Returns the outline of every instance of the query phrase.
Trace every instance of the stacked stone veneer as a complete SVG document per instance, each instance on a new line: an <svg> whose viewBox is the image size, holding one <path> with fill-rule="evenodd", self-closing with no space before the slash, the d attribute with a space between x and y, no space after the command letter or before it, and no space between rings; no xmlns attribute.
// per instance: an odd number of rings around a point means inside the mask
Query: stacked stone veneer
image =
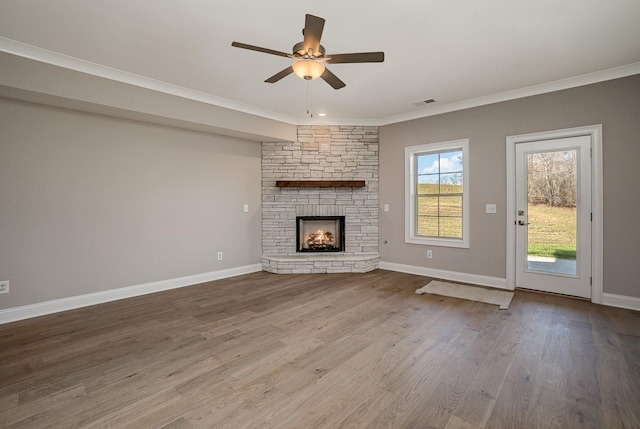
<svg viewBox="0 0 640 429"><path fill-rule="evenodd" d="M366 272L378 268L379 259L378 248L378 128L371 126L298 126L298 142L262 142L262 264L265 271L280 273L301 273ZM331 216L345 216L345 251L337 253L296 253L296 216ZM365 180L366 187L312 187L276 188L276 180Z"/></svg>

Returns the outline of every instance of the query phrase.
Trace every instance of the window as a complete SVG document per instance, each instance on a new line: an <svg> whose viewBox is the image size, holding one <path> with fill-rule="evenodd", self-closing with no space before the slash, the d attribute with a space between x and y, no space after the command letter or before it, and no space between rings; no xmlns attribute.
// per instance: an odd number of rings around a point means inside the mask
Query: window
<svg viewBox="0 0 640 429"><path fill-rule="evenodd" d="M468 139L414 146L405 148L406 201L405 242L416 244L469 248L468 185Z"/></svg>

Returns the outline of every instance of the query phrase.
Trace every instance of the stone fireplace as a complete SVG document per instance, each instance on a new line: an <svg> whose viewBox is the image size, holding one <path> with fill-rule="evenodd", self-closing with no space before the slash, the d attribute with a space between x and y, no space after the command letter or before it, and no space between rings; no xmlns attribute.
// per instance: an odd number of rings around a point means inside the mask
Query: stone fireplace
<svg viewBox="0 0 640 429"><path fill-rule="evenodd" d="M262 260L263 270L276 273L324 273L367 272L378 268L379 259L378 248L378 128L370 126L299 126L297 142L262 142ZM299 219L343 219L342 225L329 224L334 242L338 237L342 242L337 249L321 244L327 237L307 236L326 230L322 228L312 228L301 238ZM303 250L303 244L311 239L319 240L314 250Z"/></svg>

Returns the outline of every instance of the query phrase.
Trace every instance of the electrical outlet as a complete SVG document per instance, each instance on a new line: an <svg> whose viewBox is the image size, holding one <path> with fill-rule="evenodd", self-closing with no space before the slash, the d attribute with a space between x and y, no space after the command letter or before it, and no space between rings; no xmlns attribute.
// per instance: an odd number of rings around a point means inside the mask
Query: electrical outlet
<svg viewBox="0 0 640 429"><path fill-rule="evenodd" d="M217 259L218 261L223 260L223 252L218 252L217 255Z"/></svg>
<svg viewBox="0 0 640 429"><path fill-rule="evenodd" d="M10 291L10 281L0 281L0 294L8 294Z"/></svg>
<svg viewBox="0 0 640 429"><path fill-rule="evenodd" d="M496 204L486 204L486 213L493 214L497 213L496 212Z"/></svg>
<svg viewBox="0 0 640 429"><path fill-rule="evenodd" d="M427 250L427 258L431 259L433 256L432 250Z"/></svg>

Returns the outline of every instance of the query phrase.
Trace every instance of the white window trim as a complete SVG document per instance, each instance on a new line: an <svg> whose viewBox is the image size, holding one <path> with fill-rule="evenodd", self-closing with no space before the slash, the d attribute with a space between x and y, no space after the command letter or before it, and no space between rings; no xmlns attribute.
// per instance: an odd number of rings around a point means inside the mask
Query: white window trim
<svg viewBox="0 0 640 429"><path fill-rule="evenodd" d="M450 141L405 147L405 242L412 244L464 248L469 248L469 239L470 235L469 226L469 139L462 139ZM416 163L415 161L416 155L427 152L448 150L449 149L461 149L463 154L463 239L447 238L423 237L416 234L416 223L415 219L416 207Z"/></svg>

